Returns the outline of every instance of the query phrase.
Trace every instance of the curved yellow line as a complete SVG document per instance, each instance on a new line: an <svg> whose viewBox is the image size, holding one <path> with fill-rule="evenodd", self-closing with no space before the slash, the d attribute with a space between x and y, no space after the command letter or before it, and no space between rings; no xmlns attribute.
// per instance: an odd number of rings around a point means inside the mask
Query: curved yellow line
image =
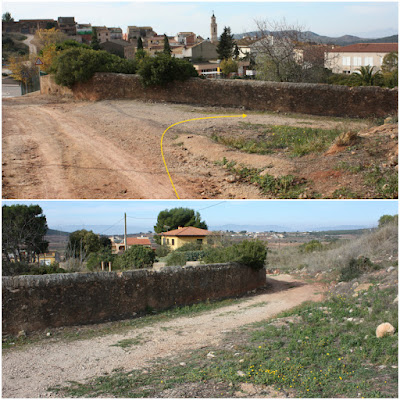
<svg viewBox="0 0 400 400"><path fill-rule="evenodd" d="M244 118L248 115L245 114L241 114L243 115L223 116L206 117L196 118L190 119L178 122L171 125L164 131L161 137L161 153L165 168L173 188L177 199L180 199L172 179L166 163L163 151L163 139L166 132L171 128L179 124L181 124L187 122L206 119L225 118L235 118L240 117Z"/></svg>

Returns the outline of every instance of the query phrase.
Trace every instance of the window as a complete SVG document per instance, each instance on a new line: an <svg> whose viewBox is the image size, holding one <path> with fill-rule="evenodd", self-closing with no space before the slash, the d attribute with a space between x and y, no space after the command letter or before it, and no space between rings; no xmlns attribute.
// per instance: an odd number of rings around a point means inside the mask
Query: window
<svg viewBox="0 0 400 400"><path fill-rule="evenodd" d="M197 239L197 243L202 244L203 239Z"/></svg>
<svg viewBox="0 0 400 400"><path fill-rule="evenodd" d="M349 56L345 56L342 58L342 62L344 66L350 66L351 64L351 58Z"/></svg>
<svg viewBox="0 0 400 400"><path fill-rule="evenodd" d="M174 239L171 239L171 244L174 245L175 243L174 244Z"/></svg>
<svg viewBox="0 0 400 400"><path fill-rule="evenodd" d="M353 62L354 66L361 66L362 64L362 57L353 57Z"/></svg>
<svg viewBox="0 0 400 400"><path fill-rule="evenodd" d="M364 60L364 65L366 66L370 65L368 66L373 66L373 57L365 57Z"/></svg>

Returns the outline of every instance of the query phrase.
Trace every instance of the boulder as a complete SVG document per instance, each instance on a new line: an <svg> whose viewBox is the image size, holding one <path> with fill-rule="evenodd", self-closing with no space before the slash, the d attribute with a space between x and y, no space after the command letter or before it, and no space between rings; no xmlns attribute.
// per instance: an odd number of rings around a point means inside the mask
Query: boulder
<svg viewBox="0 0 400 400"><path fill-rule="evenodd" d="M386 322L379 325L376 330L376 336L379 338L381 338L387 335L393 335L395 331L395 329L391 324Z"/></svg>

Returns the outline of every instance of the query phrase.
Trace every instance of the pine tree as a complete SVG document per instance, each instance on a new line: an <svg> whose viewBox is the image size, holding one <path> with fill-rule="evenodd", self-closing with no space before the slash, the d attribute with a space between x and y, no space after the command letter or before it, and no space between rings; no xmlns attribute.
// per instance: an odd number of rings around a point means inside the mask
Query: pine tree
<svg viewBox="0 0 400 400"><path fill-rule="evenodd" d="M224 27L224 30L220 37L220 39L217 48L217 52L221 60L225 59L229 59L232 58L233 54L233 48L235 44L233 37L233 34L231 34L231 29L228 27Z"/></svg>
<svg viewBox="0 0 400 400"><path fill-rule="evenodd" d="M97 36L97 30L93 26L92 31L91 46L93 50L100 50L100 43Z"/></svg>
<svg viewBox="0 0 400 400"><path fill-rule="evenodd" d="M238 44L235 44L234 51L233 50L234 59L237 60L238 60L240 54L239 49L237 45Z"/></svg>
<svg viewBox="0 0 400 400"><path fill-rule="evenodd" d="M170 55L171 55L172 51L170 47L168 38L166 34L164 34L164 46L163 53Z"/></svg>

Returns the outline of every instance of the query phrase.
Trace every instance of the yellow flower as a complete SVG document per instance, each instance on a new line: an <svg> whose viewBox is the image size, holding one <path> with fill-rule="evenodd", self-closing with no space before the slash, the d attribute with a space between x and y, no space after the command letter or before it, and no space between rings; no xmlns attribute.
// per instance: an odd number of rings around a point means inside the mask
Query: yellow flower
<svg viewBox="0 0 400 400"><path fill-rule="evenodd" d="M342 380L342 377L339 377L340 380Z"/></svg>

